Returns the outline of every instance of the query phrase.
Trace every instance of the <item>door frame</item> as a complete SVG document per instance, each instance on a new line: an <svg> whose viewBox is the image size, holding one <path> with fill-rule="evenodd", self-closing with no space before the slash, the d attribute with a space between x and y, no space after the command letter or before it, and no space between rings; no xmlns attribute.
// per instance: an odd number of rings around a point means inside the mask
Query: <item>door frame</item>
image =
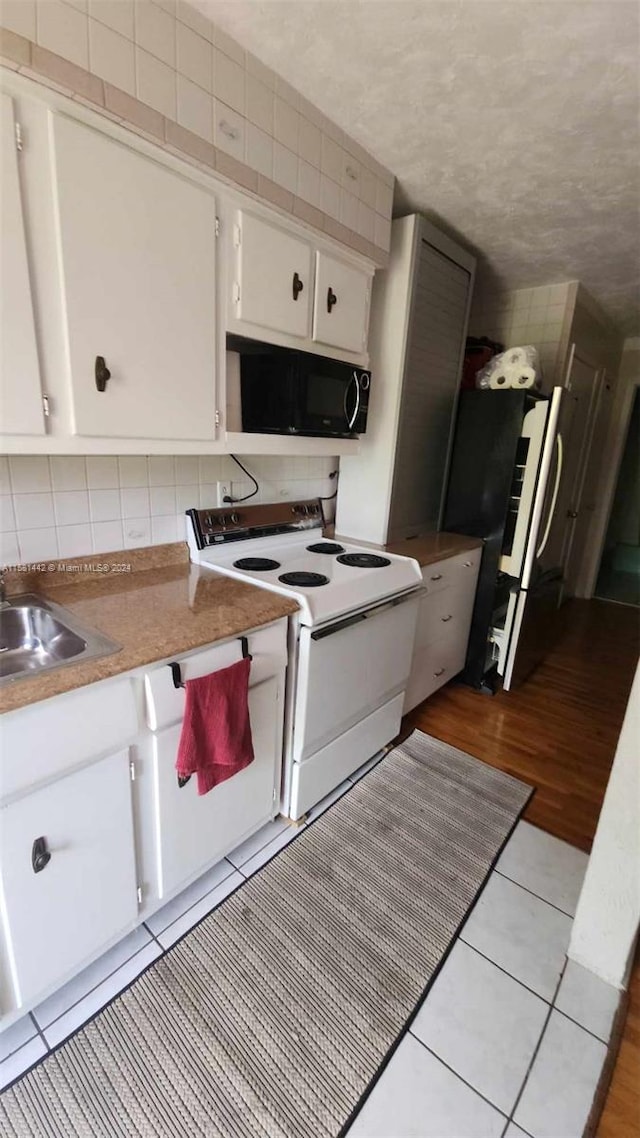
<svg viewBox="0 0 640 1138"><path fill-rule="evenodd" d="M576 595L591 598L594 594L620 470L629 430L632 411L636 392L640 386L640 374L637 374L633 379L625 384L619 396L619 403L612 408L611 419L603 451L603 455L611 460L602 471L603 491L592 522L592 530L589 536L582 564L578 572Z"/></svg>

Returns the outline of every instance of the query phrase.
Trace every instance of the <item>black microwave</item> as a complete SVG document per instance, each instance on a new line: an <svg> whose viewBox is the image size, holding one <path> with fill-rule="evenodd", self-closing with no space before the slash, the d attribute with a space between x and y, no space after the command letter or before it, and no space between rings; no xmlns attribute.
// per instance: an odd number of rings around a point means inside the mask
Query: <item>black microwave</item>
<svg viewBox="0 0 640 1138"><path fill-rule="evenodd" d="M229 336L227 340L227 350L237 352L240 357L241 416L243 432L346 438L356 437L364 433L366 429L371 376L369 372L353 365L314 354Z"/></svg>

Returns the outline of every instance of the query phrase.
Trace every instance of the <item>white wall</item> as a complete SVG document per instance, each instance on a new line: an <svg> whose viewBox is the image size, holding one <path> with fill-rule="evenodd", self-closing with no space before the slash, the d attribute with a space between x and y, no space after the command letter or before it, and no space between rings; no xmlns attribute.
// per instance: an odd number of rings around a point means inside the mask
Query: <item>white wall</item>
<svg viewBox="0 0 640 1138"><path fill-rule="evenodd" d="M0 566L114 551L185 539L185 509L195 506L216 506L216 482L231 481L232 495L243 496L254 488L229 455L208 456L22 456L0 457ZM254 503L332 495L337 485L328 475L338 468L338 458L322 457L242 456L241 461L260 483L260 492L250 501ZM333 502L326 502L326 518L333 517Z"/></svg>
<svg viewBox="0 0 640 1138"><path fill-rule="evenodd" d="M640 382L640 336L625 340L617 376L613 390L609 413L600 447L594 447L593 466L587 473L587 480L593 480L598 489L593 517L585 545L585 550L577 586L577 596L590 597L594 590L612 504L630 416L636 388Z"/></svg>
<svg viewBox="0 0 640 1138"><path fill-rule="evenodd" d="M640 663L636 672L615 757L573 926L568 956L619 989L626 986L629 968L640 921Z"/></svg>

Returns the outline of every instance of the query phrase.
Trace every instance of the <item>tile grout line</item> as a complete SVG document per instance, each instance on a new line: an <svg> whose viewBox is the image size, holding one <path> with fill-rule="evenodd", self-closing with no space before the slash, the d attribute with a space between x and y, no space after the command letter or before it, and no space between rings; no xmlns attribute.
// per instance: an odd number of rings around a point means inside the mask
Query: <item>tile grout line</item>
<svg viewBox="0 0 640 1138"><path fill-rule="evenodd" d="M493 1109L506 1119L507 1126L510 1120L505 1113L505 1111L489 1100L486 1096L470 1083L417 1036L410 1027L407 1033L415 1040L430 1054L447 1069L458 1079Z"/></svg>
<svg viewBox="0 0 640 1138"><path fill-rule="evenodd" d="M159 934L163 933L179 920L180 920L197 905L204 900L230 877L237 868L228 862L230 868L229 872L215 885L200 898L187 908L165 926L159 930ZM146 922L154 917L157 914L153 913L147 918L142 923L149 933L152 938L160 943L157 936ZM173 900L181 895L177 893L177 897L172 899ZM160 908L156 913L162 911ZM224 857L221 861L227 860ZM166 903L171 904L172 900ZM215 864L221 864L220 862Z"/></svg>
<svg viewBox="0 0 640 1138"><path fill-rule="evenodd" d="M575 915L567 912L548 900L513 878L509 877L506 873L496 868L494 872L518 887L567 917L573 922Z"/></svg>
<svg viewBox="0 0 640 1138"><path fill-rule="evenodd" d="M552 1014L554 1009L555 1002L564 974L566 967L566 956L565 963L557 983L552 1002L549 1007L538 1041L533 1053L521 1086L509 1116L508 1122L518 1126L520 1125L515 1120L514 1116L521 1100L529 1078L542 1044Z"/></svg>
<svg viewBox="0 0 640 1138"><path fill-rule="evenodd" d="M554 1003L553 1008L557 1013L565 1018L583 1031L597 1041L601 1043L608 1049L610 1041L604 1039L578 1021L560 1008Z"/></svg>
<svg viewBox="0 0 640 1138"><path fill-rule="evenodd" d="M510 972L505 968L497 963L484 953L478 949L472 944L464 939L461 934L457 939L459 940L485 960L493 965L504 974L524 988L528 992L536 997L549 1006L553 1006L552 1001L543 996Z"/></svg>
<svg viewBox="0 0 640 1138"><path fill-rule="evenodd" d="M89 989L62 1012L49 1022L41 1027L37 1019L35 1008L30 1014L43 1034L56 1023L80 1004L84 1000L94 993L101 985L105 983L113 977L123 968L127 965L149 946L148 941L147 944L143 945L109 973Z"/></svg>
<svg viewBox="0 0 640 1138"><path fill-rule="evenodd" d="M38 1023L33 1011L30 1011L28 1014L31 1020L35 1027L37 1037L39 1037L45 1046L47 1053L50 1051L50 1048L47 1041L43 1031Z"/></svg>

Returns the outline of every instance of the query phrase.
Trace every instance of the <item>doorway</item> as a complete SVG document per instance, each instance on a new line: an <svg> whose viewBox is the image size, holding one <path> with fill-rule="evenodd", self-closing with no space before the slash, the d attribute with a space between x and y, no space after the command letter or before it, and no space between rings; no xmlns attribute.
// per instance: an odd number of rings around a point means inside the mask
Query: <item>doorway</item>
<svg viewBox="0 0 640 1138"><path fill-rule="evenodd" d="M619 471L594 594L597 598L640 607L640 389L636 388L625 445Z"/></svg>

